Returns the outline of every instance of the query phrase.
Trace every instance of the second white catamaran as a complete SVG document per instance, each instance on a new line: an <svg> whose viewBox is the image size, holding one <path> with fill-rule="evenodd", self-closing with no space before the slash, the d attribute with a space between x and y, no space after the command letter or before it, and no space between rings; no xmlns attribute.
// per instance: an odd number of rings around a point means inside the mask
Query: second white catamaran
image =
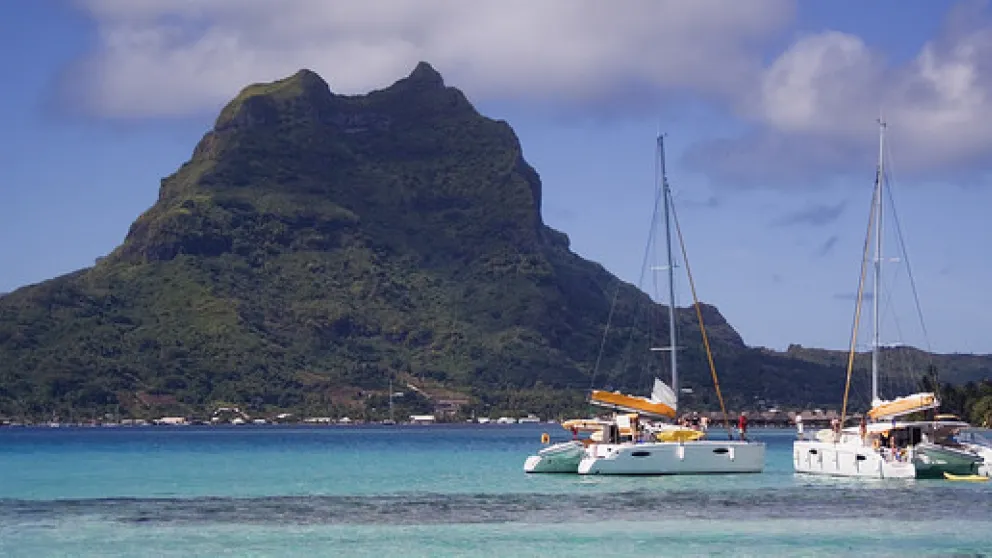
<svg viewBox="0 0 992 558"><path fill-rule="evenodd" d="M934 392L919 392L885 401L879 396L880 326L879 316L881 294L882 226L885 176L884 155L885 124L880 121L878 162L868 230L862 262L841 416L841 420L832 428L818 431L813 440L797 440L794 444L793 459L795 472L822 475L881 478L943 477L947 475L971 475L978 472L984 460L975 450L956 441L955 436L970 425L951 416L937 415L933 420L901 421L897 419L914 413L939 409L940 401ZM843 427L846 414L868 263L873 263L873 321L871 367L871 406L865 424L853 427ZM868 254L874 239L873 255Z"/></svg>

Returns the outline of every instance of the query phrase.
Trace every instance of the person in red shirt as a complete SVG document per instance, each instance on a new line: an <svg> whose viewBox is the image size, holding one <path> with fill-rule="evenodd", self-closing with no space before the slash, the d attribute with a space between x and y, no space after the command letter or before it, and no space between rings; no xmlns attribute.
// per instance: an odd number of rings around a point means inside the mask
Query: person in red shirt
<svg viewBox="0 0 992 558"><path fill-rule="evenodd" d="M748 423L748 420L744 412L741 412L738 421L738 429L740 434L740 438L742 441L746 440L746 435Z"/></svg>

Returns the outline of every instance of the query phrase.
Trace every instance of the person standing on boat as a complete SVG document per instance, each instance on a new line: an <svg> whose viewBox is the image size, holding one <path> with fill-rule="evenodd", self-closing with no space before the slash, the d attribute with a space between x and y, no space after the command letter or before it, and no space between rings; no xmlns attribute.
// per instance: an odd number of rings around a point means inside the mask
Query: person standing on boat
<svg viewBox="0 0 992 558"><path fill-rule="evenodd" d="M738 421L738 428L740 436L741 441L746 440L746 435L748 423L748 420L743 410L740 414Z"/></svg>
<svg viewBox="0 0 992 558"><path fill-rule="evenodd" d="M866 418L863 414L860 420L860 436L863 443L867 438L867 423Z"/></svg>
<svg viewBox="0 0 992 558"><path fill-rule="evenodd" d="M801 441L804 437L803 421L801 413L796 413L795 420L796 427L797 431L797 436Z"/></svg>

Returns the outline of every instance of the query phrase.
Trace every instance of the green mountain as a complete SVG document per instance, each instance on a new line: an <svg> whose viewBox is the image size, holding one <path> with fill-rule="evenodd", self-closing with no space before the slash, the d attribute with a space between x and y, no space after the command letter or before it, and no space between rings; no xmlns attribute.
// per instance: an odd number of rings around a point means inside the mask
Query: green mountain
<svg viewBox="0 0 992 558"><path fill-rule="evenodd" d="M649 341L667 336L667 313L641 292L570 251L568 236L542 223L541 182L508 124L481 116L459 90L446 86L434 68L421 62L410 75L387 88L359 96L335 95L318 75L305 69L278 82L248 86L223 109L188 161L161 182L159 200L132 224L123 243L90 268L20 289L0 298L0 416L27 417L204 413L222 403L316 415L383 416L390 381L407 395L398 400L401 411L426 410L442 399L467 399L462 411L562 413L583 410L584 391L593 385L645 392L654 375L668 376L664 361L648 351ZM714 307L703 307L725 393L733 405L751 405L758 399L786 404L836 405L844 375L833 361L748 347ZM683 341L682 380L694 389L688 403L712 409L715 402L693 309L679 309L676 315ZM596 363L614 296L616 302L598 369Z"/></svg>

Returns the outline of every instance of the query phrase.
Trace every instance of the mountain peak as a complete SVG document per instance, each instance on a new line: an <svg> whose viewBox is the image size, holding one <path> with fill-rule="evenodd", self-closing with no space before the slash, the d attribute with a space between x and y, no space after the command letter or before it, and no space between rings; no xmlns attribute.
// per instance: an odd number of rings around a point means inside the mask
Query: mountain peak
<svg viewBox="0 0 992 558"><path fill-rule="evenodd" d="M278 81L248 85L224 107L214 126L199 142L190 161L161 183L159 202L135 222L119 254L133 260L169 260L181 254L213 255L236 251L231 222L246 226L239 212L252 211L292 220L322 204L336 227L353 228L359 222L362 236L390 249L434 257L446 251L471 259L485 252L482 243L467 250L463 239L476 235L484 238L497 229L502 240L515 249L535 250L545 237L541 209L541 178L523 158L520 142L508 124L481 116L458 88L445 86L442 76L429 64L421 61L410 74L387 87L364 95L335 95L321 77L306 68ZM205 243L199 219L217 220L218 236Z"/></svg>
<svg viewBox="0 0 992 558"><path fill-rule="evenodd" d="M261 95L268 95L282 98L317 93L328 94L329 90L328 84L314 71L304 68L287 77L271 82L251 84L244 88L234 100Z"/></svg>
<svg viewBox="0 0 992 558"><path fill-rule="evenodd" d="M323 93L329 92L329 86L320 75L309 69L304 68L299 70L291 76L282 80L284 87L304 92Z"/></svg>
<svg viewBox="0 0 992 558"><path fill-rule="evenodd" d="M318 74L308 69L301 69L289 77L266 83L256 83L243 88L235 98L226 105L219 115L215 124L215 129L223 129L233 125L254 123L268 120L265 109L276 103L285 103L304 98L307 104L318 104L333 97L328 85Z"/></svg>
<svg viewBox="0 0 992 558"><path fill-rule="evenodd" d="M421 61L416 66L409 76L406 79L406 81L413 82L427 86L437 87L439 88L444 87L443 77L432 65L425 61Z"/></svg>

